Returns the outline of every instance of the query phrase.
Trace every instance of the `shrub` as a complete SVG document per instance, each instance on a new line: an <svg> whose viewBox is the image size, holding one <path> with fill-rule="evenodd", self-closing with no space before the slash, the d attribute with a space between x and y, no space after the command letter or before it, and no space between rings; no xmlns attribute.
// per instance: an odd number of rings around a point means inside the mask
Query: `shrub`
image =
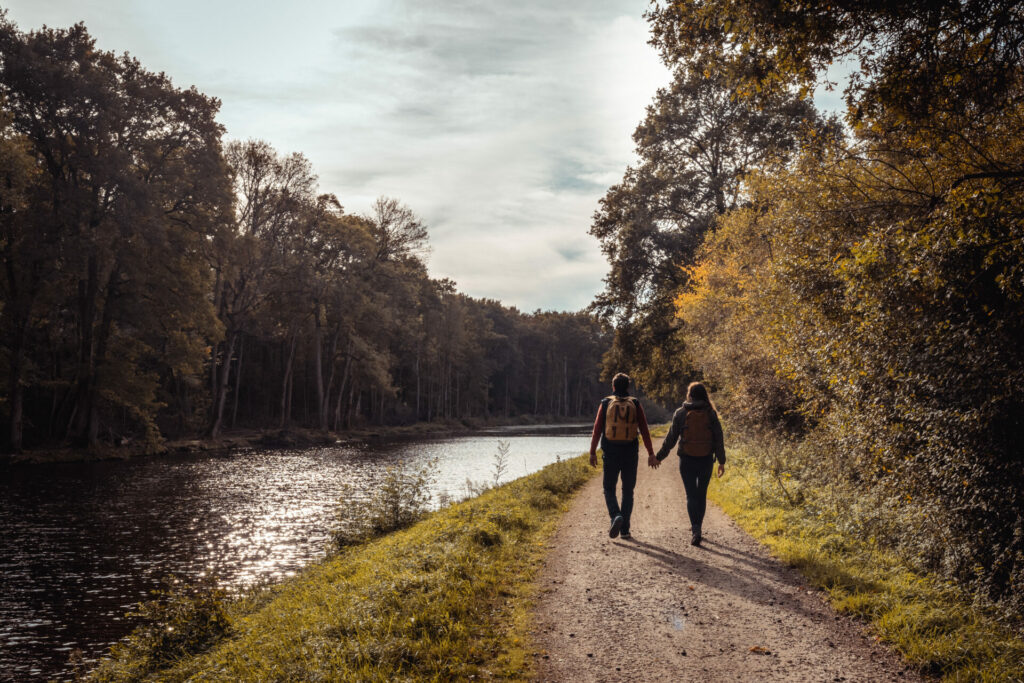
<svg viewBox="0 0 1024 683"><path fill-rule="evenodd" d="M228 612L230 601L227 591L218 587L215 577L207 575L198 583L187 586L174 579L165 580L166 587L154 592L155 598L139 605L138 610L132 615L143 622L123 641L112 647L111 654L92 675L93 680L105 682L138 680L148 674L169 666L184 658L204 652L228 634L232 628Z"/></svg>
<svg viewBox="0 0 1024 683"><path fill-rule="evenodd" d="M359 497L357 489L350 485L345 487L336 516L338 526L330 533L336 547L341 548L412 525L428 511L432 497L431 490L436 480L437 459L433 459L417 468L411 468L403 464L388 468L384 477L368 498Z"/></svg>

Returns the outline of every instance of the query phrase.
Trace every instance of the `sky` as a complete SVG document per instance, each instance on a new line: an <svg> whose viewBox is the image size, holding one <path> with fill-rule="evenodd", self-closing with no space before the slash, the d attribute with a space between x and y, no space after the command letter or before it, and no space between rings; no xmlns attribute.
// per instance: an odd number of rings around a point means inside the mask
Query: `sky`
<svg viewBox="0 0 1024 683"><path fill-rule="evenodd" d="M178 88L192 86L223 101L219 118L231 139L265 139L281 153L302 152L314 163L322 191L336 194L349 212L365 213L376 196L395 197L413 209L429 227L432 250L427 259L431 276L452 278L465 294L496 299L524 310L580 310L599 292L608 266L588 229L599 200L634 159L631 135L657 88L670 79L648 42L643 14L649 0L519 0L513 3L477 0L299 0L289 3L254 0L134 0L7 0L4 5L21 30L84 22L102 50L132 53L150 70L166 72Z"/></svg>

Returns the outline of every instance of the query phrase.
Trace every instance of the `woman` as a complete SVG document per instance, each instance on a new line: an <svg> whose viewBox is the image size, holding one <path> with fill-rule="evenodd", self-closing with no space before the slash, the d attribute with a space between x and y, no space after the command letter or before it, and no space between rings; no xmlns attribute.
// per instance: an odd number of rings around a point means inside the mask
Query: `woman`
<svg viewBox="0 0 1024 683"><path fill-rule="evenodd" d="M662 445L654 459L649 459L649 464L655 468L668 455L674 445L679 441L680 472L686 493L688 513L691 525L691 545L700 546L702 539L702 524L706 509L706 496L715 461L719 462L717 475L721 477L724 473L725 455L723 434L719 418L705 386L699 382L694 382L689 385L685 402L674 414L671 427Z"/></svg>

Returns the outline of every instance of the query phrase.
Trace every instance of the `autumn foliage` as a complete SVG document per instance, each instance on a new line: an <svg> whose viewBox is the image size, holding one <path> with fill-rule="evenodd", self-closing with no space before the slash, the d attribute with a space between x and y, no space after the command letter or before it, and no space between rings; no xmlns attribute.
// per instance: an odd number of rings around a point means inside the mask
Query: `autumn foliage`
<svg viewBox="0 0 1024 683"><path fill-rule="evenodd" d="M1017 610L1024 581L1024 432L1024 203L1024 86L1020 46L1024 41L1024 15L1016 2L863 3L771 3L713 0L660 5L650 13L655 43L669 65L728 74L732 97L754 106L785 92L808 95L828 65L844 60L849 72L843 127L804 127L795 154L767 159L746 170L737 204L721 214L692 258L676 258L674 322L689 362L723 391L732 424L794 444L792 466L823 484L885 502L900 521L882 541L915 564L975 587L982 594Z"/></svg>

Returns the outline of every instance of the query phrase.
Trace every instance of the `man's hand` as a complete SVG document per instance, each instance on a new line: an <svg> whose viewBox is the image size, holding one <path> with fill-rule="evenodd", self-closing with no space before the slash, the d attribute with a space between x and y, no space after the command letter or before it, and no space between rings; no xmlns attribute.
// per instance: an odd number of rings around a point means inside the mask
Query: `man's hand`
<svg viewBox="0 0 1024 683"><path fill-rule="evenodd" d="M723 476L725 469L724 465L725 464L719 463L717 470L717 475L719 479Z"/></svg>
<svg viewBox="0 0 1024 683"><path fill-rule="evenodd" d="M648 466L652 468L656 469L660 466L661 462L657 459L653 453L649 453L648 458Z"/></svg>
<svg viewBox="0 0 1024 683"><path fill-rule="evenodd" d="M597 457L595 452L590 452L589 462L592 467L596 467L597 465Z"/></svg>

